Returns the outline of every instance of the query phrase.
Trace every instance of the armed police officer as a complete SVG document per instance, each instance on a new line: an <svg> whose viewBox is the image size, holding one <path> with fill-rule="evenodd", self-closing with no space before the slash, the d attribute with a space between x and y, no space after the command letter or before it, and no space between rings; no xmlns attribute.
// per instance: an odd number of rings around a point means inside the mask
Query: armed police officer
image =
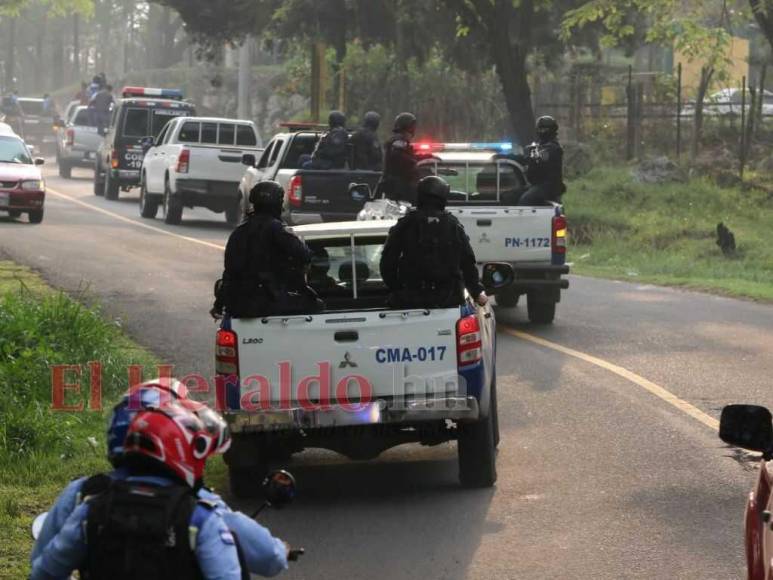
<svg viewBox="0 0 773 580"><path fill-rule="evenodd" d="M280 184L273 181L261 181L252 188L249 198L253 210L242 224L236 228L229 238L225 252L225 267L222 279L216 286L216 301L211 313L216 318L225 313L234 317L255 317L315 311L323 306L306 282L306 270L311 258L310 250L296 235L289 231L280 219L284 200L284 191Z"/></svg>
<svg viewBox="0 0 773 580"><path fill-rule="evenodd" d="M362 126L352 134L351 139L352 151L352 169L358 170L381 171L383 166L383 150L377 134L380 123L380 116L377 112L369 111L364 116Z"/></svg>
<svg viewBox="0 0 773 580"><path fill-rule="evenodd" d="M406 112L398 115L395 120L392 135L387 141L384 148L384 173L378 187L378 192L393 200L399 200L408 202L412 204L416 204L416 189L419 178L417 166L419 159L412 144L412 140L416 132L417 118L411 113Z"/></svg>
<svg viewBox="0 0 773 580"><path fill-rule="evenodd" d="M341 111L332 111L329 116L329 130L320 139L311 157L309 168L326 170L331 169L341 169L345 168L348 157L349 147L349 137L348 132L345 127L346 121L346 116Z"/></svg>
<svg viewBox="0 0 773 580"><path fill-rule="evenodd" d="M481 305L485 305L488 300L480 280L474 253L463 227L445 208L450 191L448 183L438 176L428 176L419 181L417 189L417 207L404 216L390 231L382 252L380 267L382 278L391 292L390 305L395 308L446 308L464 304L464 288Z"/></svg>
<svg viewBox="0 0 773 580"><path fill-rule="evenodd" d="M521 160L527 162L527 177L531 186L521 195L517 205L528 206L547 205L551 202L559 202L561 197L566 190L563 180L563 150L557 139L558 124L551 116L543 116L538 119L536 126L538 141L526 147L526 158Z"/></svg>

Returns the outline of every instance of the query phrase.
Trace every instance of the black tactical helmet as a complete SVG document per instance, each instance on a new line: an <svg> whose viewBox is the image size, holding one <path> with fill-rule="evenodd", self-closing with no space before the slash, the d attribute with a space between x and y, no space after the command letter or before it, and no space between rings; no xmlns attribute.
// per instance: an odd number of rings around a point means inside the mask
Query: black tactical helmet
<svg viewBox="0 0 773 580"><path fill-rule="evenodd" d="M394 132L407 132L413 135L415 132L417 121L416 117L411 113L405 112L400 114L395 118L394 127Z"/></svg>
<svg viewBox="0 0 773 580"><path fill-rule="evenodd" d="M249 196L249 201L253 206L256 212L261 213L270 213L276 216L281 215L284 199L284 191L281 185L274 181L264 180L256 184L251 190Z"/></svg>
<svg viewBox="0 0 773 580"><path fill-rule="evenodd" d="M381 118L379 114L373 111L369 111L364 115L363 122L363 126L375 132L379 127Z"/></svg>
<svg viewBox="0 0 773 580"><path fill-rule="evenodd" d="M335 110L330 112L328 120L330 128L339 127L344 127L346 123L346 118L345 114L340 111Z"/></svg>
<svg viewBox="0 0 773 580"><path fill-rule="evenodd" d="M536 126L536 130L539 137L544 138L549 138L557 134L559 128L558 124L552 116L541 116L537 121Z"/></svg>
<svg viewBox="0 0 773 580"><path fill-rule="evenodd" d="M434 175L430 175L421 179L418 183L417 190L417 202L419 206L431 203L440 204L443 208L446 205L450 191L450 185L442 178Z"/></svg>

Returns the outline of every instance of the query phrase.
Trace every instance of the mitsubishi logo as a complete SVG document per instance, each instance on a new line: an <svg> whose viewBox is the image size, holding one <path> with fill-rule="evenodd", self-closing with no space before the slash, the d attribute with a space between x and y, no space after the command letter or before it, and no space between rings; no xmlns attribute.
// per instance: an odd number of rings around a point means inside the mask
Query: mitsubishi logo
<svg viewBox="0 0 773 580"><path fill-rule="evenodd" d="M348 367L357 368L358 364L352 361L350 353L347 351L344 356L344 360L339 363L339 368L343 369L344 368Z"/></svg>
<svg viewBox="0 0 773 580"><path fill-rule="evenodd" d="M479 243L492 243L485 232L483 232L479 240Z"/></svg>

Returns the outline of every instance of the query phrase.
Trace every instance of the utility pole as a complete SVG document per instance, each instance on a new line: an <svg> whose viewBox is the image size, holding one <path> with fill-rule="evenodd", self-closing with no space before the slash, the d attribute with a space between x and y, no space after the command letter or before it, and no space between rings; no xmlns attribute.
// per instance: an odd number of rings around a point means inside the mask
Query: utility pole
<svg viewBox="0 0 773 580"><path fill-rule="evenodd" d="M252 114L251 107L251 88L250 84L251 77L253 40L251 36L247 36L240 48L239 54L238 75L238 95L237 116L241 119L250 119Z"/></svg>

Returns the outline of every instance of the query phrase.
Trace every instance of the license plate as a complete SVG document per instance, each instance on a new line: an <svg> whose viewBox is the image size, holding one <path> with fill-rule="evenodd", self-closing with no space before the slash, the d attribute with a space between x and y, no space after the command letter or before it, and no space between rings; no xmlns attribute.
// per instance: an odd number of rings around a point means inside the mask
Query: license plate
<svg viewBox="0 0 773 580"><path fill-rule="evenodd" d="M0 206L4 207L9 205L9 194L7 193L0 193Z"/></svg>

